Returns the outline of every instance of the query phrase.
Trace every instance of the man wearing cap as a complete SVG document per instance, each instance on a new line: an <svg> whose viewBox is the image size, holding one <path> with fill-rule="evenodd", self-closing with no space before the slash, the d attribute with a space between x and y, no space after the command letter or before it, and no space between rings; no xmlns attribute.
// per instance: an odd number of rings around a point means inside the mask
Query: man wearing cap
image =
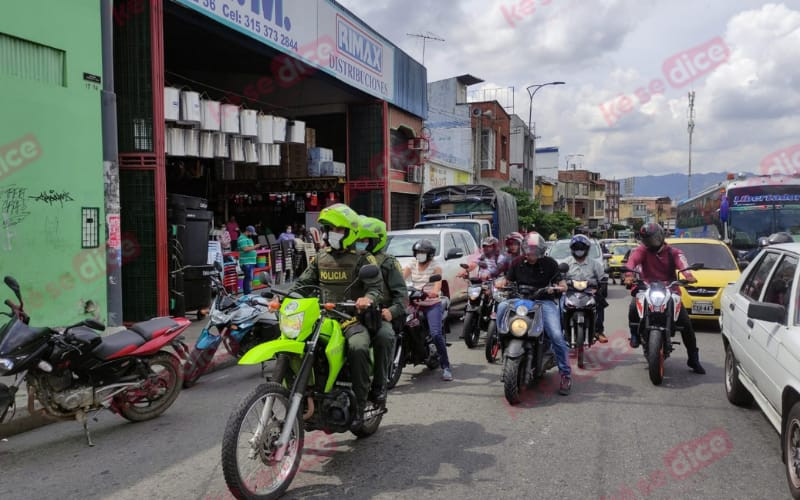
<svg viewBox="0 0 800 500"><path fill-rule="evenodd" d="M247 226L245 230L244 234L240 235L237 241L237 245L239 253L239 264L243 273L243 293L246 295L251 293L251 283L253 279L253 272L257 261L256 250L262 246L261 244L254 244L253 239L257 233L253 226Z"/></svg>

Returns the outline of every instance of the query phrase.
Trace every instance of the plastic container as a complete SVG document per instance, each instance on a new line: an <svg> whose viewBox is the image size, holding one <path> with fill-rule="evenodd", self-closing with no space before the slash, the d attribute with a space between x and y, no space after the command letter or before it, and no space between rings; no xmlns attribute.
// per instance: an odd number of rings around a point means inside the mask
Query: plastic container
<svg viewBox="0 0 800 500"><path fill-rule="evenodd" d="M305 122L297 120L293 120L293 121L289 123L287 133L287 142L301 144L305 144Z"/></svg>
<svg viewBox="0 0 800 500"><path fill-rule="evenodd" d="M225 133L219 132L212 132L213 149L214 153L214 157L221 158L229 158L229 154L228 137Z"/></svg>
<svg viewBox="0 0 800 500"><path fill-rule="evenodd" d="M253 139L246 138L243 141L245 160L246 163L258 163L258 156L255 143Z"/></svg>
<svg viewBox="0 0 800 500"><path fill-rule="evenodd" d="M178 121L180 114L180 91L178 88L170 87L165 87L164 92L164 115L165 121Z"/></svg>
<svg viewBox="0 0 800 500"><path fill-rule="evenodd" d="M184 129L178 128L170 128L168 135L170 145L169 149L171 156L185 156L185 148Z"/></svg>
<svg viewBox="0 0 800 500"><path fill-rule="evenodd" d="M287 132L287 119L282 117L275 116L273 122L273 143L281 143L286 142Z"/></svg>
<svg viewBox="0 0 800 500"><path fill-rule="evenodd" d="M240 112L240 135L248 137L258 137L258 125L257 123L258 115L256 110L242 109Z"/></svg>
<svg viewBox="0 0 800 500"><path fill-rule="evenodd" d="M221 104L221 130L226 133L231 134L239 134L240 130L240 121L239 116L240 110L238 106L227 104Z"/></svg>
<svg viewBox="0 0 800 500"><path fill-rule="evenodd" d="M270 166L270 144L257 144L258 165L263 166Z"/></svg>
<svg viewBox="0 0 800 500"><path fill-rule="evenodd" d="M258 116L257 123L258 121L258 129L257 142L260 144L269 144L273 143L274 123L274 117L271 115L265 115L263 114Z"/></svg>
<svg viewBox="0 0 800 500"><path fill-rule="evenodd" d="M198 92L190 91L181 91L180 96L180 121L183 123L188 123L197 124L201 123L200 96Z"/></svg>
<svg viewBox="0 0 800 500"><path fill-rule="evenodd" d="M214 158L214 149L213 132L209 131L201 131L199 141L199 157L204 158Z"/></svg>
<svg viewBox="0 0 800 500"><path fill-rule="evenodd" d="M199 156L199 137L200 131L196 129L185 129L183 134L184 138L185 150L184 152L185 156L194 157Z"/></svg>
<svg viewBox="0 0 800 500"><path fill-rule="evenodd" d="M242 137L232 136L229 141L230 155L231 160L235 162L245 162L244 149L244 140Z"/></svg>
<svg viewBox="0 0 800 500"><path fill-rule="evenodd" d="M202 130L215 131L220 131L221 126L220 119L221 115L220 110L221 103L219 101L205 100L200 100L201 120L200 127Z"/></svg>

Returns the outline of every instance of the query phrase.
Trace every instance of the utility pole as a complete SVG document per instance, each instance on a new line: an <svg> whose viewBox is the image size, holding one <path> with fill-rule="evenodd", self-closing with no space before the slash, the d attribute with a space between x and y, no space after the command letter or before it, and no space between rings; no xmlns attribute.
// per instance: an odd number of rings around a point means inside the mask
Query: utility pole
<svg viewBox="0 0 800 500"><path fill-rule="evenodd" d="M695 92L691 90L688 94L689 103L688 116L689 151L688 170L688 194L687 199L691 197L692 157L692 138L695 125L694 118L694 104Z"/></svg>
<svg viewBox="0 0 800 500"><path fill-rule="evenodd" d="M407 36L415 37L423 39L422 63L423 67L425 63L425 49L427 40L431 40L436 41L445 42L445 39L441 38L430 32L426 32L425 34L417 34L407 33Z"/></svg>

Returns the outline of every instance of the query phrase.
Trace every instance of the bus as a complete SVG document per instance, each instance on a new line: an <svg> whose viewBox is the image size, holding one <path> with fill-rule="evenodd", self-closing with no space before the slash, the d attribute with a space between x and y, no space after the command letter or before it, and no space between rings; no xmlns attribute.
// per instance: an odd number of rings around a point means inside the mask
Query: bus
<svg viewBox="0 0 800 500"><path fill-rule="evenodd" d="M760 237L783 231L790 233L796 241L800 240L800 176L759 176L743 177L730 178L705 190L696 196L679 203L677 208L675 237L705 237L721 239L727 243L740 255L756 248Z"/></svg>

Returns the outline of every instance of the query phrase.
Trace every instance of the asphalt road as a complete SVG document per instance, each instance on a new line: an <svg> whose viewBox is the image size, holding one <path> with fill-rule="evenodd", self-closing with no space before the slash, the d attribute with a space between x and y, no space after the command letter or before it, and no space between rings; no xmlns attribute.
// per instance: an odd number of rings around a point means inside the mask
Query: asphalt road
<svg viewBox="0 0 800 500"><path fill-rule="evenodd" d="M572 395L564 397L557 394L558 373L554 370L527 395L522 405L512 408L504 401L499 366L485 363L482 346L470 352L458 338L458 328L449 336L455 382L441 382L439 374L420 367L408 368L390 395L388 412L378 433L366 440L356 440L352 434L310 434L302 467L289 490L287 498L342 496L357 498L646 498L788 498L788 493L778 447L778 436L757 408L741 409L728 404L723 390L723 351L719 334L707 325L697 334L706 376L693 375L685 365L686 351L681 345L667 362L667 378L660 388L650 384L641 350L633 352L627 347L626 320L628 293L619 286L611 286L606 328L612 342L592 348L595 362L585 370L576 369ZM259 369L236 367L213 373L182 394L171 409L154 421L132 424L106 411L91 426L96 447L86 447L81 427L76 422L62 422L13 437L0 445L0 498L112 498L141 500L145 498L204 499L229 498L220 467L220 442L227 417L238 400L259 382Z"/></svg>

